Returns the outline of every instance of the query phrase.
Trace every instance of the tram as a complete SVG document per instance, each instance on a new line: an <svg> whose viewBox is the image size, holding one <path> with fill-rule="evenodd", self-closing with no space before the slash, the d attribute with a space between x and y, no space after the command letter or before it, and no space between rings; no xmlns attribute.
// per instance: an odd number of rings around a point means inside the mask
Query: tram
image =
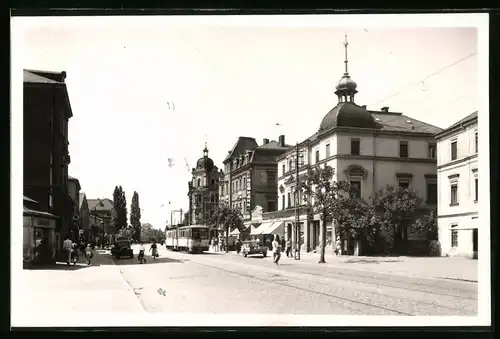
<svg viewBox="0 0 500 339"><path fill-rule="evenodd" d="M209 227L202 225L191 225L180 227L166 231L166 238L165 243L167 249L181 251L186 251L190 253L200 253L209 249L209 242L208 235Z"/></svg>

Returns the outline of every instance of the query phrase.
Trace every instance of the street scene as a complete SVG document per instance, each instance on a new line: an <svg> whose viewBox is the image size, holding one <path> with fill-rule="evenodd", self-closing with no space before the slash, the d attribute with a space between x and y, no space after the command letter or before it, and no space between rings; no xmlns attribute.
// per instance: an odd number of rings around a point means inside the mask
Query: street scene
<svg viewBox="0 0 500 339"><path fill-rule="evenodd" d="M24 37L16 74L23 76L22 93L22 137L12 143L22 145L23 169L12 176L23 189L23 220L13 241L13 267L19 269L13 289L13 318L27 326L70 326L57 315L83 317L89 327L94 312L101 326L112 319L103 314L191 316L238 315L244 317L261 316L260 324L271 318L331 316L474 317L486 321L485 291L489 286L489 167L479 166L479 150L488 148L488 112L482 112L479 95L479 21L456 27L441 27L437 16L428 16L436 27L354 27L339 16L318 16L322 20L287 23L284 15L259 26L243 15L237 24L228 16L197 22L191 16L93 17L16 18L12 28ZM39 317L22 316L20 298L30 301L29 312L55 318L48 324Z"/></svg>

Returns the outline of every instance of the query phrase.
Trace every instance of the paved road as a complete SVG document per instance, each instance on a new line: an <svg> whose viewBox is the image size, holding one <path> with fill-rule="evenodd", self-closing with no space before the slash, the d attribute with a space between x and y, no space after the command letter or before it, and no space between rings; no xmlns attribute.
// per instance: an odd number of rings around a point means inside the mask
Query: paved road
<svg viewBox="0 0 500 339"><path fill-rule="evenodd" d="M208 253L195 255L169 251L161 247L160 258L154 261L147 255L148 264L139 265L136 259L124 259L114 260L122 276L133 289L146 312L246 313L295 314L376 315L477 315L477 283L410 277L380 273L331 268L324 265L306 263L283 257L280 266L273 264L271 258L250 257L246 258L232 254L220 254Z"/></svg>

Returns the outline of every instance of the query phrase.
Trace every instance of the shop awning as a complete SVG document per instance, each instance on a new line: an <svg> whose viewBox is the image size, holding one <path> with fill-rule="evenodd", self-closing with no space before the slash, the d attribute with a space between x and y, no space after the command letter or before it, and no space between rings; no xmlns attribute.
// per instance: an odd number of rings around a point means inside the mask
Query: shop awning
<svg viewBox="0 0 500 339"><path fill-rule="evenodd" d="M265 231L264 229L262 234L277 234L281 236L284 232L283 228L284 224L283 220L278 222L275 222L270 225Z"/></svg>
<svg viewBox="0 0 500 339"><path fill-rule="evenodd" d="M28 197L24 196L23 197L23 202L25 201L33 203L37 203L38 205L38 202Z"/></svg>
<svg viewBox="0 0 500 339"><path fill-rule="evenodd" d="M231 232L230 231L230 235L239 235L240 233L240 232L237 228L235 229Z"/></svg>
<svg viewBox="0 0 500 339"><path fill-rule="evenodd" d="M47 212L32 210L24 206L23 207L23 216L32 216L37 217L54 219L58 219L58 216L55 215Z"/></svg>
<svg viewBox="0 0 500 339"><path fill-rule="evenodd" d="M250 234L251 235L258 235L263 234L263 230L264 231L274 223L272 222L264 222L266 223L262 223L258 228L254 228Z"/></svg>

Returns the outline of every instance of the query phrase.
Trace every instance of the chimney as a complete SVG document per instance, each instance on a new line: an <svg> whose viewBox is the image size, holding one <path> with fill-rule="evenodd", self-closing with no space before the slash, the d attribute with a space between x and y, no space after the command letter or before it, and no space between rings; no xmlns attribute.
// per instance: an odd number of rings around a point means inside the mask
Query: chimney
<svg viewBox="0 0 500 339"><path fill-rule="evenodd" d="M265 138L264 137L263 142L264 145L269 143L269 139Z"/></svg>
<svg viewBox="0 0 500 339"><path fill-rule="evenodd" d="M362 105L361 107L366 110L367 106L368 105Z"/></svg>
<svg viewBox="0 0 500 339"><path fill-rule="evenodd" d="M385 106L387 107L382 107L381 110L383 112L389 112L389 107Z"/></svg>
<svg viewBox="0 0 500 339"><path fill-rule="evenodd" d="M285 145L285 135L280 135L279 138L279 146L284 147Z"/></svg>

